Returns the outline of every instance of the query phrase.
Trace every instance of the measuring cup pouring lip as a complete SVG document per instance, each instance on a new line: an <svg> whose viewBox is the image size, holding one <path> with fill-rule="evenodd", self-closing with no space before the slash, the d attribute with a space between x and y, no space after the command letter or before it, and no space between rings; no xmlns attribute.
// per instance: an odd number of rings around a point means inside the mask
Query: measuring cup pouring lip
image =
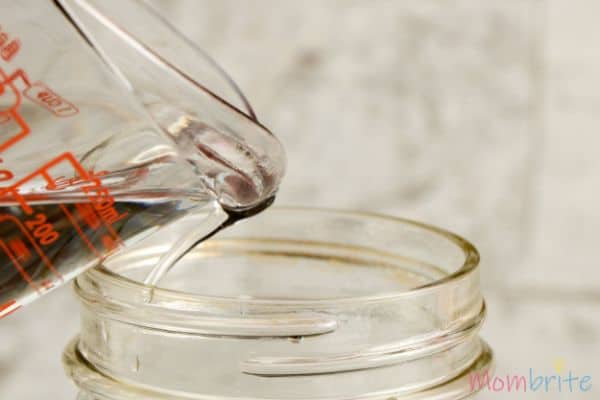
<svg viewBox="0 0 600 400"><path fill-rule="evenodd" d="M218 64L190 40L183 35L150 6L140 1L126 3L128 12L136 12L160 26L160 42L145 28L125 24L130 20L119 18L125 11L94 0L55 0L55 4L70 23L147 111L157 128L176 141L175 146L185 147L203 145L204 149L197 152L189 160L194 166L197 162L203 167L207 161L217 167L204 176L206 186L224 206L233 210L242 211L257 207L274 195L285 172L286 157L282 144L267 127L258 120L248 101L239 88ZM230 142L227 149L219 147L211 136L206 136L210 131ZM187 138L195 136L201 143L179 142L180 132L175 128L187 130ZM146 67L140 71L139 66L130 62L130 51L144 60ZM177 54L167 51L171 47L186 52L186 57L178 58ZM165 77L158 82L169 82L173 87L155 84L157 77ZM237 161L247 156L251 162ZM174 95L173 88L184 92ZM184 151L194 150L186 147ZM166 47L162 43L172 44Z"/></svg>

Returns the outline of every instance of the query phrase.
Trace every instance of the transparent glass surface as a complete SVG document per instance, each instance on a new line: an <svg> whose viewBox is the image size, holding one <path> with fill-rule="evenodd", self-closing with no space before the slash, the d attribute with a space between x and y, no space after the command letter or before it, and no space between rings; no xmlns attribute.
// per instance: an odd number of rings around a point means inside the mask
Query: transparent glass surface
<svg viewBox="0 0 600 400"><path fill-rule="evenodd" d="M486 311L479 287L478 254L469 243L447 232L407 220L375 215L326 210L272 208L250 219L243 220L201 244L179 261L155 288L142 282L170 244L168 234L155 241L144 241L130 251L111 258L106 264L77 277L74 286L82 305L80 336L67 347L64 356L66 371L79 387L82 399L460 399L471 395L469 374L491 368L491 351L477 336Z"/></svg>
<svg viewBox="0 0 600 400"><path fill-rule="evenodd" d="M115 252L186 216L194 221L194 232L179 231L185 238L175 244L174 255L183 252L186 244L195 243L225 224L231 214L248 215L270 203L283 173L285 159L279 142L256 119L244 96L216 64L141 1L62 0L53 2L25 1L0 3L0 318L42 295Z"/></svg>

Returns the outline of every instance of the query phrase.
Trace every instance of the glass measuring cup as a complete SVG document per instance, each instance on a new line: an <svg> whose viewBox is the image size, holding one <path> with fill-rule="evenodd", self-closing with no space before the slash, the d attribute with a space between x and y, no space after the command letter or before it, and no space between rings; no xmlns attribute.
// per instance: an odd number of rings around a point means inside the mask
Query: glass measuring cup
<svg viewBox="0 0 600 400"><path fill-rule="evenodd" d="M284 155L278 140L257 120L246 99L216 65L141 1L60 0L53 2L26 1L0 4L0 317L5 316L56 287L115 252L177 221L187 233L163 262L162 272L193 243L207 236L232 220L262 210L273 198L284 169ZM158 281L160 272L150 278Z"/></svg>

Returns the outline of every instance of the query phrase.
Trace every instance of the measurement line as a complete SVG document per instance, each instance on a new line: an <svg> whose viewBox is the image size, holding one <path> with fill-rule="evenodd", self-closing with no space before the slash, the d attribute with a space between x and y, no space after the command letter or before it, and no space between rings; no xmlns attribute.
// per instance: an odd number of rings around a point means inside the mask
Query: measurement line
<svg viewBox="0 0 600 400"><path fill-rule="evenodd" d="M19 305L15 307L16 301L12 300L2 305L0 305L0 319L5 317L9 315L18 310L21 306ZM9 309L12 307L14 307L15 308Z"/></svg>
<svg viewBox="0 0 600 400"><path fill-rule="evenodd" d="M102 256L97 250L83 231L76 220L73 216L68 210L65 205L60 205L60 207L70 221L73 226L79 234L81 238L95 255L101 260Z"/></svg>
<svg viewBox="0 0 600 400"><path fill-rule="evenodd" d="M114 239L117 243L122 246L124 244L119 234L117 234L110 224L106 223L100 216L100 218L102 221L108 232L113 235Z"/></svg>
<svg viewBox="0 0 600 400"><path fill-rule="evenodd" d="M14 222L31 244L34 248L40 257L46 265L59 280L64 281L63 277L56 269L50 261L45 254L37 244L35 239L31 236L27 230L23 225L19 219L12 215L8 214L3 214L5 215L0 215L0 222L6 220L10 220Z"/></svg>
<svg viewBox="0 0 600 400"><path fill-rule="evenodd" d="M18 191L18 187L26 183L30 180L43 173L48 171L48 170L66 160L80 176L82 178L86 180L90 179L89 173L82 167L73 154L69 152L64 152L66 153L61 154L33 172L18 181L11 186L0 190L0 195L1 195L9 191ZM0 153L2 150L0 147Z"/></svg>
<svg viewBox="0 0 600 400"><path fill-rule="evenodd" d="M5 252L11 260L14 266L26 282L40 294L40 290L34 283L31 277L24 269L20 264L6 245L3 240L0 239L0 246Z"/></svg>

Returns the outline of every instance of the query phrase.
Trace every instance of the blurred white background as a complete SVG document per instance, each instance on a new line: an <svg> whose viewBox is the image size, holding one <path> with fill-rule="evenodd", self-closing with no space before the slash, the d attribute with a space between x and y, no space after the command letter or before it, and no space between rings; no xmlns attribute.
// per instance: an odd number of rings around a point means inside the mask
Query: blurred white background
<svg viewBox="0 0 600 400"><path fill-rule="evenodd" d="M496 351L498 374L527 374L530 367L542 374L552 374L557 361L578 375L592 375L595 386L587 396L575 394L568 398L597 398L600 388L600 267L595 260L600 219L598 208L599 167L600 55L598 49L600 2L592 0L558 1L515 0L491 2L471 0L290 1L286 0L226 1L161 0L152 2L176 25L217 60L246 93L261 121L279 136L287 149L290 166L277 203L360 209L394 214L435 224L463 234L480 248L483 257L484 285L490 314L483 334ZM78 332L78 309L67 286L3 321L0 330L0 399L75 399L75 390L62 371L59 355L67 341ZM565 398L559 393L529 393L522 398L541 399ZM508 394L484 394L480 398L506 398Z"/></svg>

